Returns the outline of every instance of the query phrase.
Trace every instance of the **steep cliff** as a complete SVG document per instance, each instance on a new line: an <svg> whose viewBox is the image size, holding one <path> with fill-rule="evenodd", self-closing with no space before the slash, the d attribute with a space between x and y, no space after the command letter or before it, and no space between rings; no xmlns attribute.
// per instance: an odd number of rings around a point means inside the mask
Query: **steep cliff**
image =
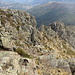
<svg viewBox="0 0 75 75"><path fill-rule="evenodd" d="M14 10L8 9L0 9L0 62L0 74L3 75L37 75L70 75L74 74L75 70L75 55L74 44L73 44L75 41L72 42L71 35L72 34L72 37L75 39L73 35L69 30L70 29L63 24L64 23L59 22L55 22L47 26L42 25L41 27L37 29L36 26L37 25L36 22L35 18L29 14L23 11Z"/></svg>

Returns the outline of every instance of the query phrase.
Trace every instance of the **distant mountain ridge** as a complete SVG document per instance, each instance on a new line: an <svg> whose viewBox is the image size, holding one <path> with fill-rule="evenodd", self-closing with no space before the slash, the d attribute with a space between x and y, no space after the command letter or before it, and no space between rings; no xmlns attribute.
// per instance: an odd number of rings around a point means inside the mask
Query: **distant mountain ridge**
<svg viewBox="0 0 75 75"><path fill-rule="evenodd" d="M65 23L67 25L75 25L75 8L74 10L75 4L73 3L69 3L55 2L48 2L48 3L41 5L37 7L31 8L33 9L28 10L29 13L35 16L39 25L42 24L48 25L50 23L56 21L61 21Z"/></svg>
<svg viewBox="0 0 75 75"><path fill-rule="evenodd" d="M38 24L38 25L43 24L47 25L52 22L57 21L61 21L65 23L67 25L75 25L75 21L74 23L75 19L75 9L74 6L75 8L75 3L66 3L65 4L63 0L60 0L60 3L59 0L37 0L39 1L35 0L26 0L28 1L24 0L20 1L22 0L16 0L8 1L10 0L5 1L7 0L2 0L0 3L0 8L15 9L21 10L25 11L28 10L28 12L36 17ZM74 2L74 0L70 1L72 0L68 0L68 2ZM66 0L64 1L66 2Z"/></svg>
<svg viewBox="0 0 75 75"><path fill-rule="evenodd" d="M19 3L6 3L0 2L0 8L7 9L12 9L23 10L24 11L33 7L32 5Z"/></svg>

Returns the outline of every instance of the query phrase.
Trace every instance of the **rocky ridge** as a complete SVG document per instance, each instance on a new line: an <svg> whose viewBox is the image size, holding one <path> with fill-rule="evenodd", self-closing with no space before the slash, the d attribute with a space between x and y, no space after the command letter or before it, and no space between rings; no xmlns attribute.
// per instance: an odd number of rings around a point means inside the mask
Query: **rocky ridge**
<svg viewBox="0 0 75 75"><path fill-rule="evenodd" d="M42 25L41 27L37 28L36 27L37 24L36 23L35 17L34 17L28 13L23 11L8 9L0 9L0 51L0 74L3 75L14 75L12 74L19 75L74 75L75 71L75 47L74 45L75 41L74 32L69 31L69 28L64 25L63 23L59 22L55 22L47 26Z"/></svg>

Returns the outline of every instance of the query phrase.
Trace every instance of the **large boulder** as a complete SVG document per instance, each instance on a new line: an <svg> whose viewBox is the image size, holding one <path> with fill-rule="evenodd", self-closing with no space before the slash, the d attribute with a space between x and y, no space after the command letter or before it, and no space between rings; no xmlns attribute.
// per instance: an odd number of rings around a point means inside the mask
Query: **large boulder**
<svg viewBox="0 0 75 75"><path fill-rule="evenodd" d="M57 52L53 53L47 55L44 55L39 57L39 64L43 67L41 69L43 73L43 75L50 75L48 74L57 75L72 75L71 71L70 66L68 63L68 62L61 58L56 58L60 55L57 54ZM45 68L44 69L44 67L45 67Z"/></svg>
<svg viewBox="0 0 75 75"><path fill-rule="evenodd" d="M21 56L17 54L17 53L9 51L10 52L6 51L0 51L0 75L39 75L37 71L36 65L34 60L32 59L20 57ZM15 58L15 59L14 60L14 58Z"/></svg>
<svg viewBox="0 0 75 75"><path fill-rule="evenodd" d="M72 74L73 75L75 75L75 58L71 58L73 59L68 59L66 60L68 63L70 67Z"/></svg>

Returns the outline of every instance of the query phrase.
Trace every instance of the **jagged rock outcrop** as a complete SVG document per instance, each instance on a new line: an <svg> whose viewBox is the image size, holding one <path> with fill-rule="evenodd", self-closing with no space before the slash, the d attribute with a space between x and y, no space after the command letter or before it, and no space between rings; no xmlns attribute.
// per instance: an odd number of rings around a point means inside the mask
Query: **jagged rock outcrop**
<svg viewBox="0 0 75 75"><path fill-rule="evenodd" d="M20 40L24 38L24 41L26 39L30 39L30 34L31 36L30 32L31 34L34 27L35 29L36 25L36 22L34 17L29 14L25 12L16 10L4 9L5 10L0 10L0 24L1 22L0 27L0 34L1 44L0 45L6 48L8 48L12 50L14 46L15 47L17 46L14 44L18 44L18 42L20 46Z"/></svg>
<svg viewBox="0 0 75 75"><path fill-rule="evenodd" d="M0 57L1 61L0 64L0 69L2 74L1 75L5 73L5 75L7 74L9 75L13 75L14 72L14 75L47 75L71 75L75 73L74 68L75 67L74 63L74 61L69 61L72 59L74 59L75 61L75 56L74 43L73 46L70 42L69 43L71 34L67 27L62 23L60 22L55 22L47 26L42 25L41 27L37 29L36 26L36 21L34 17L27 13L23 11L14 10L6 9L0 9L0 44L1 52L0 50L1 55ZM74 65L74 67L72 66L73 65ZM21 74L20 72L21 70ZM10 61L11 60L13 61ZM6 64L3 64L4 63Z"/></svg>
<svg viewBox="0 0 75 75"><path fill-rule="evenodd" d="M75 34L74 27L75 29L74 25L72 29L72 26L65 26L64 23L59 22L55 22L51 24L50 23L51 28L56 32L57 32L58 35L63 39L73 46L75 49Z"/></svg>
<svg viewBox="0 0 75 75"><path fill-rule="evenodd" d="M68 33L69 37L68 35L69 39L68 41L75 49L75 26L67 26L67 28L69 35Z"/></svg>

